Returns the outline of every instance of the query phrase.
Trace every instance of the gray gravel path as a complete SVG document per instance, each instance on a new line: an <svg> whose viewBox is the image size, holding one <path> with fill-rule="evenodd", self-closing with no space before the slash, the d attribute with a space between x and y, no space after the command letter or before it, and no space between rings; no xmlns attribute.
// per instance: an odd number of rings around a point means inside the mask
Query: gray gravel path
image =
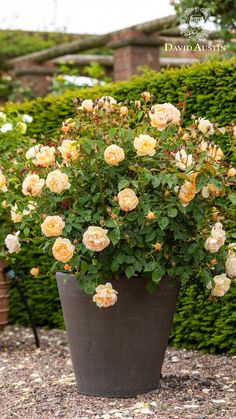
<svg viewBox="0 0 236 419"><path fill-rule="evenodd" d="M30 329L8 326L0 335L0 419L52 419L56 418L75 419L145 419L150 418L167 419L221 419L236 419L236 400L235 395L236 373L236 357L208 355L194 351L180 350L169 348L166 354L160 390L129 399L108 399L83 396L77 392L64 330L40 330L41 349L35 349L32 334Z"/></svg>

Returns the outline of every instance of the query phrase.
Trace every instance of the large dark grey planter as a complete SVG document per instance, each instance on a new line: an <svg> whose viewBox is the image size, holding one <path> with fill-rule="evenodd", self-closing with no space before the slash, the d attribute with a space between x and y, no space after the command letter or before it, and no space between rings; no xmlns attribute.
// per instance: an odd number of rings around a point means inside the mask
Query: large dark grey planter
<svg viewBox="0 0 236 419"><path fill-rule="evenodd" d="M168 278L163 279L154 294L149 294L145 289L145 281L139 277L128 279L124 278L112 281L113 288L118 291L118 301L114 306L106 308L99 308L92 302L92 298L80 289L77 284L76 278L60 271L57 275L57 281L65 322L73 365L78 388L81 393L95 396L118 397L130 397L157 389L173 316L176 306L179 288L177 280L171 287Z"/></svg>

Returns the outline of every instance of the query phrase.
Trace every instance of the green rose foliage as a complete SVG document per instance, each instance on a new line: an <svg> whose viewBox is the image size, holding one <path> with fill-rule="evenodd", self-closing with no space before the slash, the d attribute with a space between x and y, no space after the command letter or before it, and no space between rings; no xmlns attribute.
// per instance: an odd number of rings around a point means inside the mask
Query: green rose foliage
<svg viewBox="0 0 236 419"><path fill-rule="evenodd" d="M110 97L94 101L92 111L86 111L91 103L79 105L78 100L74 101L78 116L63 123L61 134L56 138L45 140L46 149L39 149L30 160L17 155L13 173L8 176L9 193L4 196L9 204L17 203L17 212L22 213L30 203L35 206L17 225L20 242L29 244L36 242L45 254L52 258L52 271L67 269L77 275L79 284L87 293L93 293L97 285L124 276L128 278L141 274L147 281L147 290L152 292L165 275L180 279L184 287L195 283L202 288L212 282L213 277L225 273L226 248L222 245L215 254L204 249L204 243L211 234L211 229L216 221L222 221L225 229L231 231L228 238L234 238L235 234L230 230L234 217L226 204L235 200L235 193L232 187L235 183L235 177L227 175L229 168L223 162L223 152L211 142L222 136L232 137L232 127L224 130L209 123L206 129L199 129L197 120L184 130L179 119L179 111L171 105L160 109L152 108L152 98L146 93L138 102L128 101L123 104L116 104ZM59 261L51 254L58 237L68 239L74 248L69 258ZM59 216L64 222L63 230L53 236L43 234L40 227L48 216ZM106 244L101 251L96 241L93 245L98 251L90 250L89 240L85 240L84 234L90 226L102 228ZM62 181L58 178L55 183L57 191L52 192L52 185L47 179L48 174L57 169L68 177L68 183L61 192ZM22 185L34 173L47 182L36 194L30 186L22 189ZM123 204L119 194L127 189L133 191L133 196ZM107 150L112 144L121 148L111 157Z"/></svg>

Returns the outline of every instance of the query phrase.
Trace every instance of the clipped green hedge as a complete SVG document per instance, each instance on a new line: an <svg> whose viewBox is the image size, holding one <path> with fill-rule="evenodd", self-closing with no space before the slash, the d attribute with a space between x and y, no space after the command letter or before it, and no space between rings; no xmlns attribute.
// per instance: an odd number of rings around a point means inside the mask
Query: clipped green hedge
<svg viewBox="0 0 236 419"><path fill-rule="evenodd" d="M128 99L135 99L146 89L155 95L155 102L170 102L177 105L178 101L183 99L185 89L192 92L192 97L189 97L186 112L186 120L190 120L192 112L197 116L203 116L219 122L222 126L235 120L236 113L234 104L236 83L236 59L222 62L209 62L175 70L166 70L160 73L148 71L141 77L134 77L128 82L113 83L109 85L78 90L77 97L93 98L105 95L114 96L119 102ZM216 353L225 352L236 354L235 329L235 287L226 295L225 300L220 300L216 305L210 302L192 286L179 300L178 309L175 316L171 339L173 345L185 348L192 348ZM55 278L51 274L47 275L50 268L49 261L43 256L39 256L39 251L34 248L24 250L18 255L13 263L19 273L23 278L22 282L38 325L49 327L63 327L63 321ZM74 114L72 101L74 97L70 91L57 97L51 95L47 97L16 105L8 104L6 109L13 113L22 112L31 114L34 118L34 124L29 127L31 135L44 133L48 136L55 135L57 128L61 126L61 122ZM11 292L10 319L11 323L28 324L26 315L17 293L13 288ZM28 273L33 266L41 266L41 276L33 277ZM224 144L227 151L228 145Z"/></svg>
<svg viewBox="0 0 236 419"><path fill-rule="evenodd" d="M191 114L208 118L217 122L223 125L233 122L236 118L235 100L236 82L236 58L230 60L213 62L211 61L194 65L190 67L182 67L179 69L172 69L164 70L159 73L149 70L144 72L143 76L138 76L132 77L128 82L120 82L108 84L102 87L98 86L90 88L80 89L72 93L68 92L62 95L56 97L52 95L21 104L7 105L9 111L14 113L18 111L31 114L34 118L34 124L30 127L29 134L44 135L54 135L64 120L74 115L73 98L75 95L79 98L95 98L104 95L109 95L114 97L119 101L124 101L127 99L137 99L141 92L147 90L155 95L155 102L161 103L166 102L170 102L176 105L184 96L184 91L192 91L192 96L187 99L186 120L190 120Z"/></svg>

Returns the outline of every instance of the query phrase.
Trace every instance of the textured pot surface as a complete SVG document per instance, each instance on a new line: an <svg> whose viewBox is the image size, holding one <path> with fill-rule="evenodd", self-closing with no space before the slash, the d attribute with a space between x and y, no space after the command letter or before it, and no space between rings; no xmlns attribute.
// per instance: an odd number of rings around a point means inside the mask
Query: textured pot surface
<svg viewBox="0 0 236 419"><path fill-rule="evenodd" d="M169 279L164 277L154 294L149 294L145 289L145 281L141 278L137 277L129 279L124 278L112 281L113 288L118 291L118 301L114 306L106 308L99 308L92 301L91 295L88 295L79 288L75 277L61 272L57 272L57 281L65 322L73 365L78 388L81 393L95 396L118 397L130 397L157 389L173 316L176 306L179 288L178 281L174 282L174 286L170 286Z"/></svg>

